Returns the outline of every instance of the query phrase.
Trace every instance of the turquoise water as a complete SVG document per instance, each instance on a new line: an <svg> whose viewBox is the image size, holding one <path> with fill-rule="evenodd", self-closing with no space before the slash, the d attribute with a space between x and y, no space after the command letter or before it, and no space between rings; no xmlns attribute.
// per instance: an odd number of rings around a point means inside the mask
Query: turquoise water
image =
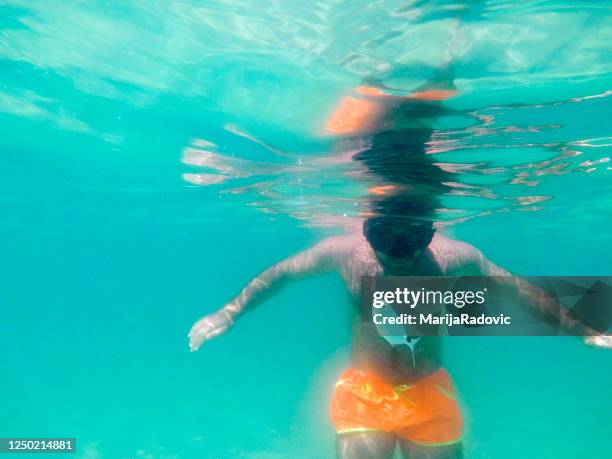
<svg viewBox="0 0 612 459"><path fill-rule="evenodd" d="M292 285L240 322L231 333L189 354L186 335L194 320L222 306L254 275L279 260L343 229L367 204L365 191L371 179L352 162L331 161L345 147L322 132L323 122L342 95L368 74L380 75L392 86L410 90L424 83L449 55L454 63L459 96L443 104L451 111L435 121L434 158L454 172L456 185L445 195L439 217L449 235L476 245L493 261L520 275L612 275L610 225L612 215L610 93L610 8L603 2L352 2L196 1L69 2L47 1L0 2L0 150L3 160L0 203L2 209L0 273L0 436L76 436L79 458L187 458L304 459L333 457L333 432L326 409L335 379L347 363L349 310L342 281L330 274ZM572 338L454 338L445 342L446 364L461 394L467 423L466 450L468 458L608 458L610 449L612 352L589 348ZM205 154L208 167L197 167Z"/></svg>

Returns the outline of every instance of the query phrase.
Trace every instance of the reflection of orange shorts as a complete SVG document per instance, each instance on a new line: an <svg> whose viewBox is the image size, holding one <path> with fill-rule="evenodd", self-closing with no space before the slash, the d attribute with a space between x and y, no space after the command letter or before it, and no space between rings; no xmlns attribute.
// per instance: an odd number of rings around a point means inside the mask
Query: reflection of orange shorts
<svg viewBox="0 0 612 459"><path fill-rule="evenodd" d="M462 418L455 396L455 392L447 372L442 369L409 385L392 386L374 375L349 368L337 383L331 402L331 417L338 433L373 431L395 432L398 436L418 444L433 446L460 442L462 433Z"/></svg>

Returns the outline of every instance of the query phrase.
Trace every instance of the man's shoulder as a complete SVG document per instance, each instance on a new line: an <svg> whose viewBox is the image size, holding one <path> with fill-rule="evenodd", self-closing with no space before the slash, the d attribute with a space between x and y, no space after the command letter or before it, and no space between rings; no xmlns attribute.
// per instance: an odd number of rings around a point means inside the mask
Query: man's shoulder
<svg viewBox="0 0 612 459"><path fill-rule="evenodd" d="M366 239L363 235L355 232L356 233L349 233L335 236L331 236L318 243L326 249L334 252L349 253L353 252L357 249L364 248L368 246Z"/></svg>
<svg viewBox="0 0 612 459"><path fill-rule="evenodd" d="M443 271L450 274L451 272L471 263L477 263L481 257L481 252L475 247L468 243L450 238L441 234L436 233L429 246L429 248L434 258Z"/></svg>
<svg viewBox="0 0 612 459"><path fill-rule="evenodd" d="M444 252L446 251L455 253L458 251L477 251L477 249L472 245L463 241L453 239L436 231L429 246L430 248L434 248L439 251Z"/></svg>

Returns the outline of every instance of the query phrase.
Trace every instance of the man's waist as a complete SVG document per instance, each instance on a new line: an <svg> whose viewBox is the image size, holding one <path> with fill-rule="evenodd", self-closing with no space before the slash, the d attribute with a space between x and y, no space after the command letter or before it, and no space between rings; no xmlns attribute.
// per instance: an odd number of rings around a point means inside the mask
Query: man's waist
<svg viewBox="0 0 612 459"><path fill-rule="evenodd" d="M411 383L428 376L435 372L441 368L441 362L437 355L428 355L426 352L418 351L412 356L412 350L407 346L391 347L382 353L379 347L376 349L368 349L354 345L352 352L351 359L351 366L356 369L368 373L374 373L382 379L391 384L402 384Z"/></svg>

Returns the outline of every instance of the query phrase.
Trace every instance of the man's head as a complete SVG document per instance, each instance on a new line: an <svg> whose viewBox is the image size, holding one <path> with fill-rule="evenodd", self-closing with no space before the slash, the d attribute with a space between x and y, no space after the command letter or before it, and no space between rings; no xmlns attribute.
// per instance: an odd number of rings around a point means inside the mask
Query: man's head
<svg viewBox="0 0 612 459"><path fill-rule="evenodd" d="M386 264L399 264L414 261L430 243L435 231L433 224L429 221L423 221L402 217L394 217L382 216L368 219L364 222L363 229L364 235L380 260Z"/></svg>

